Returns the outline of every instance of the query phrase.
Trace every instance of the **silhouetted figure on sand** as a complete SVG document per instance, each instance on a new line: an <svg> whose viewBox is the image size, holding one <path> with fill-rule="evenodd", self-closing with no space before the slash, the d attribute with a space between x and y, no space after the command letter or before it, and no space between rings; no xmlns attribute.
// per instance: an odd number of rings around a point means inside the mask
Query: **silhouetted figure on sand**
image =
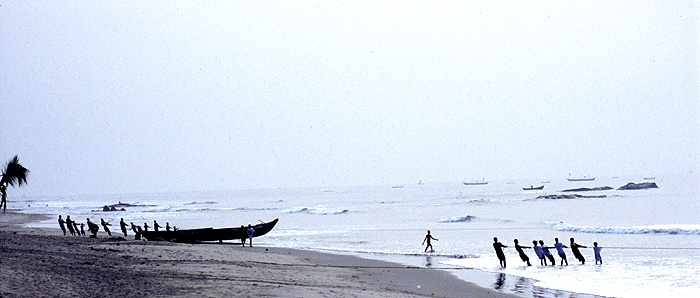
<svg viewBox="0 0 700 298"><path fill-rule="evenodd" d="M67 215L65 222L69 232L70 232L71 235L75 236L76 234L75 230L73 226L73 221L70 217L70 215Z"/></svg>
<svg viewBox="0 0 700 298"><path fill-rule="evenodd" d="M549 251L549 247L545 246L543 240L539 240L540 245L545 256L548 258L552 265L553 267L555 264L555 260L553 256Z"/></svg>
<svg viewBox="0 0 700 298"><path fill-rule="evenodd" d="M81 234L79 230L78 225L76 221L73 221L73 227L75 231L78 236L81 236Z"/></svg>
<svg viewBox="0 0 700 298"><path fill-rule="evenodd" d="M427 230L427 233L424 239L422 244L427 244L425 249L424 252L428 252L428 248L430 248L430 252L434 252L433 245L432 247L431 240L435 240L438 241L438 239L433 237L431 234L430 230Z"/></svg>
<svg viewBox="0 0 700 298"><path fill-rule="evenodd" d="M62 217L63 216L59 215L58 220L59 225L64 235L65 236L66 236L66 232L65 221Z"/></svg>
<svg viewBox="0 0 700 298"><path fill-rule="evenodd" d="M90 238L95 238L97 237L97 233L99 230L99 226L96 224L92 222L91 222L89 218L87 218L88 229L89 231L92 235L90 235Z"/></svg>
<svg viewBox="0 0 700 298"><path fill-rule="evenodd" d="M514 245L517 252L518 252L521 259L524 263L525 261L528 266L531 266L531 263L529 261L529 257L524 253L523 248L530 248L532 247L518 245L520 244L519 243L518 239L514 239Z"/></svg>
<svg viewBox="0 0 700 298"><path fill-rule="evenodd" d="M247 236L247 232L245 227L243 226L245 225L241 225L240 229L242 230L240 231L246 231L246 233L241 239L241 243L244 248L246 242Z"/></svg>
<svg viewBox="0 0 700 298"><path fill-rule="evenodd" d="M138 233L137 226L132 222L130 222L131 227L133 232L134 232L134 234Z"/></svg>
<svg viewBox="0 0 700 298"><path fill-rule="evenodd" d="M169 223L170 222L166 222L166 228L165 226L166 230L167 231L171 231L171 227Z"/></svg>
<svg viewBox="0 0 700 298"><path fill-rule="evenodd" d="M506 267L506 258L502 249L503 248L508 247L499 242L498 241L497 237L492 238L494 241L493 246L495 250L500 263L500 266L504 268Z"/></svg>
<svg viewBox="0 0 700 298"><path fill-rule="evenodd" d="M85 232L84 227L85 227L85 223L81 223L80 228L80 232L82 236L85 236Z"/></svg>
<svg viewBox="0 0 700 298"><path fill-rule="evenodd" d="M249 224L247 229L247 233L249 240L249 246L252 247L252 244L255 231L253 227Z"/></svg>
<svg viewBox="0 0 700 298"><path fill-rule="evenodd" d="M135 240L141 240L142 238L143 230L140 226L136 226L136 230L137 230L135 234Z"/></svg>
<svg viewBox="0 0 700 298"><path fill-rule="evenodd" d="M585 259L583 255L581 253L579 249L580 248L587 248L587 246L585 246L578 244L574 242L574 237L570 238L570 247L576 259L580 261L582 263L580 264L585 264Z"/></svg>
<svg viewBox="0 0 700 298"><path fill-rule="evenodd" d="M540 260L542 266L547 266L547 261L541 246L539 244L538 246L537 240L533 240L532 242L533 244L533 248L536 254Z"/></svg>
<svg viewBox="0 0 700 298"><path fill-rule="evenodd" d="M120 223L120 227L124 235L124 237L127 237L127 224L125 223L123 218L121 218Z"/></svg>
<svg viewBox="0 0 700 298"><path fill-rule="evenodd" d="M148 232L148 229L149 227L147 223L144 223L143 228L144 231L147 232Z"/></svg>
<svg viewBox="0 0 700 298"><path fill-rule="evenodd" d="M154 231L158 232L160 227L162 227L156 222L158 221L154 220L154 226L153 224Z"/></svg>
<svg viewBox="0 0 700 298"><path fill-rule="evenodd" d="M110 224L103 219L101 217L101 225L102 225L104 230L106 231L104 232L107 232L109 236L112 236L111 232L108 227L108 226L112 224Z"/></svg>

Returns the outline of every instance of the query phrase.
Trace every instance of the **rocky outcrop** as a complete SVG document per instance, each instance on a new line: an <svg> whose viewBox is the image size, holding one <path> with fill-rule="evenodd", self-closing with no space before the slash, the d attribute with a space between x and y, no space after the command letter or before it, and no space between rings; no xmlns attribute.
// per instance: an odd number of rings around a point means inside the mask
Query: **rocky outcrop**
<svg viewBox="0 0 700 298"><path fill-rule="evenodd" d="M657 184L654 182L652 182L636 183L631 182L627 184L618 188L618 190L634 190L645 189L658 188Z"/></svg>
<svg viewBox="0 0 700 298"><path fill-rule="evenodd" d="M568 195L562 194L554 194L550 195L547 195L539 196L535 199L557 200L564 199L569 199L588 198L603 198L607 197L605 195L595 196L587 196L575 194Z"/></svg>
<svg viewBox="0 0 700 298"><path fill-rule="evenodd" d="M609 186L602 186L604 187L585 188L580 188L563 190L562 192L574 192L593 191L601 191L610 190L615 189Z"/></svg>

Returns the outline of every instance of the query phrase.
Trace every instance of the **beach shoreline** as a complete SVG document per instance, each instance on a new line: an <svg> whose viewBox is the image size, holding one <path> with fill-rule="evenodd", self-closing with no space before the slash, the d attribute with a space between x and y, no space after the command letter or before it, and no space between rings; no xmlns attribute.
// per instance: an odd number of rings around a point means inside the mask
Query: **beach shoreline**
<svg viewBox="0 0 700 298"><path fill-rule="evenodd" d="M286 248L261 246L243 247L229 243L195 244L137 241L130 234L126 239L116 232L112 238L100 233L98 238L63 236L58 229L21 227L25 223L40 219L46 219L46 215L11 212L0 214L0 276L3 281L0 287L0 297L224 297L318 297L322 296L337 297L518 297L475 285L444 271L352 256Z"/></svg>

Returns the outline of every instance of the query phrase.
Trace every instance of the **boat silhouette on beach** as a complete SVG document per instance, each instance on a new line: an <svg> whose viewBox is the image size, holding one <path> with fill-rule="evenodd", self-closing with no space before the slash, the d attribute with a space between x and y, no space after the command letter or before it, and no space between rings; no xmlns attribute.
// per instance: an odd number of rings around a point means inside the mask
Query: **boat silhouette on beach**
<svg viewBox="0 0 700 298"><path fill-rule="evenodd" d="M246 225L235 228L216 228L185 229L173 231L146 231L142 232L143 237L150 241L165 241L191 243L199 243L205 241L239 240L248 238ZM279 219L275 219L269 222L265 222L252 226L255 232L253 237L263 236L273 229Z"/></svg>

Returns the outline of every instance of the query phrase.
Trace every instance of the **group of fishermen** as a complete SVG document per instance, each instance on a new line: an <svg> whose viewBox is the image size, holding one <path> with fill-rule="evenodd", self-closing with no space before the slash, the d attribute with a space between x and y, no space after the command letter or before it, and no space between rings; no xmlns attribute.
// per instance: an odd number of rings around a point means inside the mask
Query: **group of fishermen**
<svg viewBox="0 0 700 298"><path fill-rule="evenodd" d="M528 266L531 266L529 258L523 249L526 248L533 248L542 266L547 266L547 261L548 259L553 267L556 263L555 258L549 250L551 248L555 248L561 260L561 265L568 264L564 248L571 248L574 255L582 264L585 264L585 259L578 248L587 248L587 246L581 245L575 242L574 238L570 238L570 246L567 246L562 243L560 243L558 238L555 238L555 243L553 247L546 246L543 240L532 240L533 246L524 246L520 245L518 239L514 239L514 246L520 257ZM500 262L500 266L506 268L506 258L502 248L509 247L499 242L497 237L494 237L493 247ZM425 252L429 251L434 252L431 240L439 240L432 236L429 230L428 230L422 244L427 244L425 248ZM600 253L602 248L598 246L598 242L593 242L594 247L593 247L596 264L602 264L602 258Z"/></svg>
<svg viewBox="0 0 700 298"><path fill-rule="evenodd" d="M525 248L533 248L542 266L547 266L547 260L549 260L552 266L557 265L553 254L548 250L551 248L555 248L561 260L561 265L568 264L568 262L564 248L570 248L575 258L583 264L585 264L585 259L578 248L586 248L588 247L575 242L574 238L570 238L570 245L567 246L560 242L558 238L555 238L555 243L553 247L546 246L543 240L532 240L533 246L524 246L520 245L518 239L514 239L514 246L522 261L531 266L528 255L522 250ZM506 258L502 248L509 247L498 241L497 237L493 237L494 242L493 245L501 267L506 267ZM601 250L597 242L593 243L594 256L596 264L602 264L602 258L600 254Z"/></svg>
<svg viewBox="0 0 700 298"><path fill-rule="evenodd" d="M99 225L92 222L89 217L86 219L86 223L78 223L70 218L70 214L66 216L65 221L60 214L58 220L59 225L65 237L69 233L74 236L86 236L84 228L87 222L88 230L91 234L89 237L96 238L99 230ZM136 225L132 222L130 222L131 229L135 234L135 239L140 241L143 231L147 232L150 228L148 223L144 223L143 227ZM105 232L110 236L113 236L109 228L113 224L111 224L102 218L100 220L100 224ZM119 224L124 237L127 237L127 231L129 226L122 217ZM153 227L154 231L158 231L162 226L158 224L154 219L152 228ZM177 227L171 227L167 221L165 227L166 231L177 230Z"/></svg>

